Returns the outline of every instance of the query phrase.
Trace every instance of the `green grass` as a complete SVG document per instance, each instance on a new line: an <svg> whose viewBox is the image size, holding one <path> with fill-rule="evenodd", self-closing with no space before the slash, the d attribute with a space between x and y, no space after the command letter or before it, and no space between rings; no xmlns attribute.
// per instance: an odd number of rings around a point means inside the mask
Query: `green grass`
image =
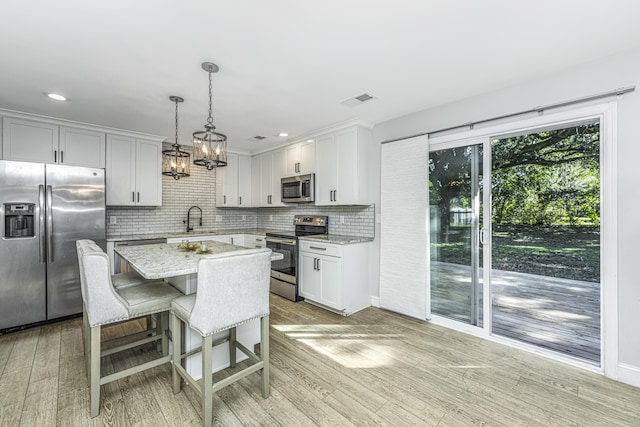
<svg viewBox="0 0 640 427"><path fill-rule="evenodd" d="M600 236L599 227L587 226L545 226L523 225L494 225L492 240L492 268L496 269L592 282L600 282ZM434 243L431 249L437 251L440 261L469 265L471 251L469 237L470 226L452 226L449 231L438 235L439 243Z"/></svg>

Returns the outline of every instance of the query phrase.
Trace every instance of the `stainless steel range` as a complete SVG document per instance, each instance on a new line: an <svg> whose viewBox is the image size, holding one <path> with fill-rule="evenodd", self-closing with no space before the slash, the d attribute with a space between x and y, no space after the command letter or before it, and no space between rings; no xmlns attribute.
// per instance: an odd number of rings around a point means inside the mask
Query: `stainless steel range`
<svg viewBox="0 0 640 427"><path fill-rule="evenodd" d="M300 215L295 215L293 223L296 229L290 232L267 233L266 236L267 247L273 251L283 254L284 258L282 260L272 261L271 280L271 284L270 288L272 292L292 301L299 301L302 299L298 294L298 285L297 281L298 273L298 237L302 236L317 235L324 235L328 234L328 216Z"/></svg>

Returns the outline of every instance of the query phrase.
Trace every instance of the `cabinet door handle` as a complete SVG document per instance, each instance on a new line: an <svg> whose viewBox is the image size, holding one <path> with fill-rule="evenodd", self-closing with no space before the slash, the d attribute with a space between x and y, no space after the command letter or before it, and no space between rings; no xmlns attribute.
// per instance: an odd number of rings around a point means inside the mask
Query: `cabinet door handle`
<svg viewBox="0 0 640 427"><path fill-rule="evenodd" d="M60 163L62 164L64 163L63 156L63 152L64 151L60 150Z"/></svg>
<svg viewBox="0 0 640 427"><path fill-rule="evenodd" d="M334 190L334 201L337 201L337 190Z"/></svg>
<svg viewBox="0 0 640 427"><path fill-rule="evenodd" d="M314 259L314 270L317 270L317 260L319 259L315 258Z"/></svg>
<svg viewBox="0 0 640 427"><path fill-rule="evenodd" d="M54 150L54 163L57 163L57 150Z"/></svg>
<svg viewBox="0 0 640 427"><path fill-rule="evenodd" d="M132 202L136 203L135 202L135 192L132 192Z"/></svg>
<svg viewBox="0 0 640 427"><path fill-rule="evenodd" d="M137 202L140 202L140 194L141 193L137 192Z"/></svg>
<svg viewBox="0 0 640 427"><path fill-rule="evenodd" d="M328 249L324 247L309 246L310 249L319 250L325 251Z"/></svg>
<svg viewBox="0 0 640 427"><path fill-rule="evenodd" d="M322 260L318 259L317 260L317 271L320 271L320 261Z"/></svg>
<svg viewBox="0 0 640 427"><path fill-rule="evenodd" d="M226 204L226 195L223 195L223 204Z"/></svg>
<svg viewBox="0 0 640 427"><path fill-rule="evenodd" d="M258 238L254 239L258 242L262 242L264 240L262 239Z"/></svg>
<svg viewBox="0 0 640 427"><path fill-rule="evenodd" d="M272 202L272 197L270 194L268 197L268 204L271 204Z"/></svg>
<svg viewBox="0 0 640 427"><path fill-rule="evenodd" d="M243 204L242 203L242 198L243 197L239 196L239 205Z"/></svg>

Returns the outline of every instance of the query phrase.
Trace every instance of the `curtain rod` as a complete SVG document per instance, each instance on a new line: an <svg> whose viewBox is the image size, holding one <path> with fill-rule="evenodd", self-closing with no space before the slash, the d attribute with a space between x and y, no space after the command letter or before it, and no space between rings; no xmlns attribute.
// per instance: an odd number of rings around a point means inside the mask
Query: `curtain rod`
<svg viewBox="0 0 640 427"><path fill-rule="evenodd" d="M522 111L480 120L473 122L469 122L454 126L426 132L419 133L399 138L384 141L380 144L390 143L415 137L427 135L428 136L435 134L466 127L472 129L475 125L532 113L541 113L546 110L568 106L600 99L613 96L618 96L635 91L635 86L629 86L620 88L607 92L567 101L537 107L527 110Z"/></svg>

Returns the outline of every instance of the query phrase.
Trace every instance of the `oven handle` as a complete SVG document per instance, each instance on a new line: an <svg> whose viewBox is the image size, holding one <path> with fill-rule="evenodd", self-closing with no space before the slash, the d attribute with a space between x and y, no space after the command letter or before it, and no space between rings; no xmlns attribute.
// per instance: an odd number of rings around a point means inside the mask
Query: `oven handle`
<svg viewBox="0 0 640 427"><path fill-rule="evenodd" d="M266 237L266 242L269 243L279 243L291 245L297 245L297 243L295 240L278 238L274 237Z"/></svg>

